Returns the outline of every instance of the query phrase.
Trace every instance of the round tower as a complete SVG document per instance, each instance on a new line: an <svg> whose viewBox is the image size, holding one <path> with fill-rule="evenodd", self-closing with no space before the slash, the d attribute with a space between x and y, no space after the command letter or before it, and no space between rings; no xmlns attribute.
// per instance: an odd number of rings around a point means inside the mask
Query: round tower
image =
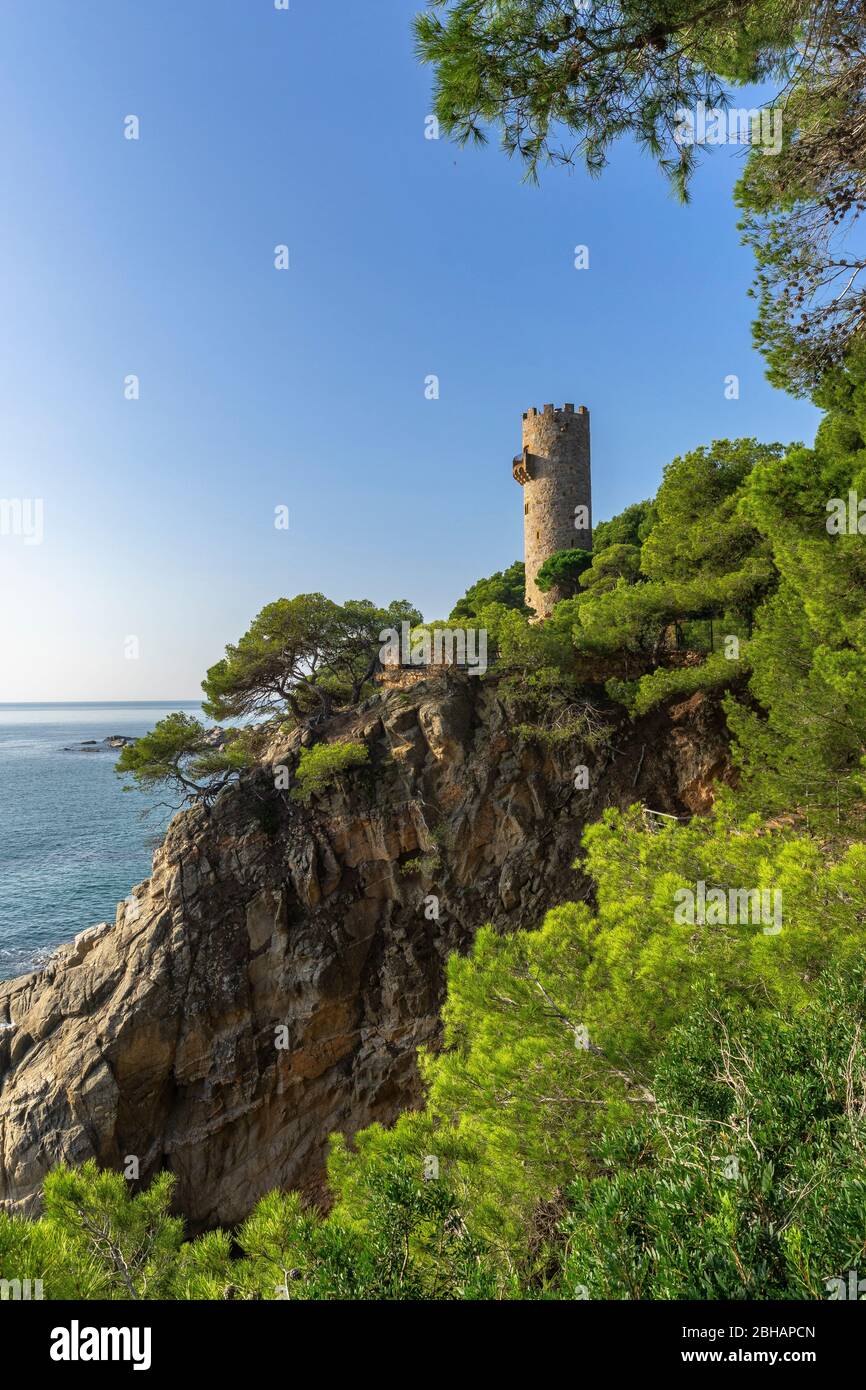
<svg viewBox="0 0 866 1390"><path fill-rule="evenodd" d="M560 410L549 404L540 412L533 408L523 414L523 452L513 460L513 475L523 489L524 511L524 555L526 570L525 599L540 618L548 617L560 596L554 589L546 594L537 589L535 578L543 562L557 551L574 548L590 550L592 546L590 438L589 411L566 403Z"/></svg>

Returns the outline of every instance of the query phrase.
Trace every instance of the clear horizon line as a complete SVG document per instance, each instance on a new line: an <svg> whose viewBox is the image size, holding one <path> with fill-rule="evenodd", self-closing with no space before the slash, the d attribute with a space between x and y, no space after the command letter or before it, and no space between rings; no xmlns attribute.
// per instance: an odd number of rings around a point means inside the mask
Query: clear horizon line
<svg viewBox="0 0 866 1390"><path fill-rule="evenodd" d="M47 699L0 701L0 708L16 708L24 706L89 706L124 705L135 707L150 705L166 705L175 704L198 705L204 703L201 697L179 697L162 699L147 698L124 700L108 698L81 700L65 700Z"/></svg>

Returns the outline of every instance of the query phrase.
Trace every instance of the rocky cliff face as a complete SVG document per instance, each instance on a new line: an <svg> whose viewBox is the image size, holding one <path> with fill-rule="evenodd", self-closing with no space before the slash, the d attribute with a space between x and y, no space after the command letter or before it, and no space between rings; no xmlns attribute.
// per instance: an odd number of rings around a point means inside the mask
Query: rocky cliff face
<svg viewBox="0 0 866 1390"><path fill-rule="evenodd" d="M262 1193L278 1185L320 1194L327 1134L393 1118L418 1100L415 1049L436 1038L446 957L468 946L478 925L490 920L506 931L537 925L548 906L588 892L573 864L584 825L609 804L624 806L639 798L662 812L701 812L710 805L712 781L726 770L725 743L718 712L700 696L642 723L616 727L612 747L594 755L569 741L552 751L518 736L496 683L445 672L406 691L390 690L328 726L324 737L362 739L370 749L370 766L351 773L306 807L275 789L271 763L297 759L297 735L271 751L267 765L225 793L210 811L199 808L177 815L154 859L152 876L119 905L116 921L83 933L37 973L0 985L0 1201L6 1210L30 1211L45 1173L60 1160L122 1167L136 1155L142 1183L166 1167L177 1175L177 1204L195 1228L239 1221ZM576 763L590 767L590 791L573 789Z"/></svg>

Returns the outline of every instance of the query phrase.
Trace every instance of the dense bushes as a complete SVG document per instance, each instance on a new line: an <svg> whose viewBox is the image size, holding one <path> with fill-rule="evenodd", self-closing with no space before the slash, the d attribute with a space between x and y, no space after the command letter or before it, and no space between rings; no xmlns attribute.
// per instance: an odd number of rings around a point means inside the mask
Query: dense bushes
<svg viewBox="0 0 866 1390"><path fill-rule="evenodd" d="M590 1298L695 1299L823 1299L849 1296L848 1271L862 1269L866 1222L866 1075L864 961L861 957L847 971L822 978L808 1007L792 1015L756 1012L714 989L672 1037L653 1082L656 1104L632 1126L609 1137L596 1154L607 1176L577 1181L568 1192L569 1213L561 1227L568 1246L562 1264L562 1288L582 1286Z"/></svg>

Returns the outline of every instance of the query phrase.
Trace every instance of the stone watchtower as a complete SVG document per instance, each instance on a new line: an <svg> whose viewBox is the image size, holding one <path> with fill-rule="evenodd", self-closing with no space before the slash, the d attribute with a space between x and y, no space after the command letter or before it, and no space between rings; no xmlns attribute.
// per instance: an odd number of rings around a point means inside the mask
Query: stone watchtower
<svg viewBox="0 0 866 1390"><path fill-rule="evenodd" d="M536 586L535 577L543 562L558 550L577 548L590 550L592 546L590 440L589 411L581 405L576 412L572 403L557 409L548 403L540 413L533 407L523 415L523 452L513 461L513 476L523 488L524 506L524 554L526 570L525 599L540 618L548 617L559 597L555 590L544 594Z"/></svg>

